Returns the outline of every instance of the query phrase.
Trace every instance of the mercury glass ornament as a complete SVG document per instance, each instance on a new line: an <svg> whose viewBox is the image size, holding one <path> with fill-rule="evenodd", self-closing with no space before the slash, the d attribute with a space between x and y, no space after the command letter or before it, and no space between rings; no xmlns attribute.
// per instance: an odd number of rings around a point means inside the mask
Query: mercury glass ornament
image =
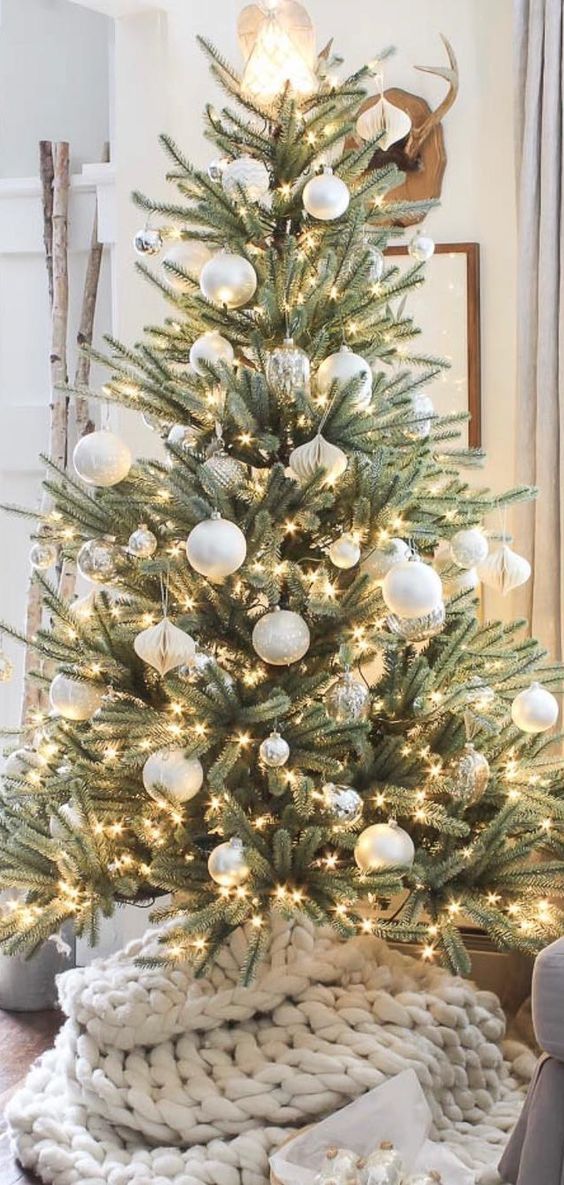
<svg viewBox="0 0 564 1185"><path fill-rule="evenodd" d="M464 806L472 806L481 800L487 787L490 775L490 766L485 756L476 750L471 743L467 743L456 763L453 771L452 780L451 795L454 800Z"/></svg>
<svg viewBox="0 0 564 1185"><path fill-rule="evenodd" d="M379 1147L366 1158L363 1170L363 1180L366 1185L401 1185L405 1180L404 1173L405 1169L401 1155L390 1141L382 1141Z"/></svg>
<svg viewBox="0 0 564 1185"><path fill-rule="evenodd" d="M14 666L12 662L3 651L0 650L0 683L7 683L12 679L14 671Z"/></svg>
<svg viewBox="0 0 564 1185"><path fill-rule="evenodd" d="M152 256L156 255L161 251L163 244L163 239L159 230L146 227L136 233L133 240L133 245L136 253L141 256Z"/></svg>
<svg viewBox="0 0 564 1185"><path fill-rule="evenodd" d="M351 672L347 671L330 687L325 698L325 709L329 717L339 723L352 723L366 719L370 710L370 693L365 684L354 677Z"/></svg>
<svg viewBox="0 0 564 1185"><path fill-rule="evenodd" d="M435 244L433 239L429 236L424 234L419 230L411 240L408 246L408 251L411 257L418 262L426 262L431 258L435 250Z"/></svg>
<svg viewBox="0 0 564 1185"><path fill-rule="evenodd" d="M370 826L361 833L354 851L354 858L360 870L366 873L375 872L392 867L411 868L415 855L415 849L412 839L406 831L400 827L395 819L391 819L386 823L381 823Z"/></svg>
<svg viewBox="0 0 564 1185"><path fill-rule="evenodd" d="M437 1170L432 1170L428 1172L425 1171L416 1173L405 1180L405 1185L442 1185L443 1178Z"/></svg>
<svg viewBox="0 0 564 1185"><path fill-rule="evenodd" d="M153 532L148 528L146 524L140 524L136 531L132 533L128 541L128 549L129 554L138 559L146 559L151 557L157 549L158 545L157 539Z"/></svg>
<svg viewBox="0 0 564 1185"><path fill-rule="evenodd" d="M361 1179L359 1175L360 1167L359 1163L360 1158L358 1154L348 1149L332 1147L327 1150L319 1174L315 1180L313 1185L356 1185Z"/></svg>
<svg viewBox="0 0 564 1185"><path fill-rule="evenodd" d="M428 640L442 631L446 618L446 611L442 602L428 614L412 618L403 618L393 614L388 615L386 622L387 628L394 634L409 642L418 642Z"/></svg>
<svg viewBox="0 0 564 1185"><path fill-rule="evenodd" d="M216 449L204 463L203 470L212 476L215 482L228 493L234 492L239 489L245 484L247 475L246 466L235 458L231 457L222 446L221 447Z"/></svg>
<svg viewBox="0 0 564 1185"><path fill-rule="evenodd" d="M38 541L31 547L29 557L30 563L33 569L39 571L45 571L52 567L57 562L58 551L55 544L45 541Z"/></svg>
<svg viewBox="0 0 564 1185"><path fill-rule="evenodd" d="M276 347L268 356L266 367L266 377L270 386L277 398L282 399L293 400L296 394L302 392L309 395L310 389L310 361L305 351L295 344L293 338L287 336L281 346Z"/></svg>
<svg viewBox="0 0 564 1185"><path fill-rule="evenodd" d="M244 846L241 839L234 837L230 841L220 844L212 850L208 860L208 870L210 876L220 887L235 888L243 884L248 878L250 874L250 869L246 859Z"/></svg>
<svg viewBox="0 0 564 1185"><path fill-rule="evenodd" d="M363 800L355 789L347 785L331 783L326 783L322 789L324 807L329 812L336 822L346 826L352 826L360 820L363 812Z"/></svg>
<svg viewBox="0 0 564 1185"><path fill-rule="evenodd" d="M276 729L261 743L259 750L260 757L264 764L272 768L279 768L285 765L290 755L290 747L287 742Z"/></svg>
<svg viewBox="0 0 564 1185"><path fill-rule="evenodd" d="M102 584L112 580L116 573L116 561L119 555L119 550L115 545L115 539L110 536L104 536L99 539L90 540L84 543L79 550L77 557L77 567L81 575L92 582Z"/></svg>

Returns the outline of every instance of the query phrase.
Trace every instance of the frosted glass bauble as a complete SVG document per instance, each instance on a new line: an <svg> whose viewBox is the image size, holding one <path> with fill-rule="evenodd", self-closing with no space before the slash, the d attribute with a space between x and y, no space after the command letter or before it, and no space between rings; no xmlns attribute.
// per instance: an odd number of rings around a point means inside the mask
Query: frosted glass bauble
<svg viewBox="0 0 564 1185"><path fill-rule="evenodd" d="M198 523L189 534L186 546L187 558L193 569L213 582L220 582L238 570L245 561L247 548L244 534L236 524L219 516Z"/></svg>
<svg viewBox="0 0 564 1185"><path fill-rule="evenodd" d="M212 252L206 244L198 240L186 240L176 244L165 253L162 262L166 281L171 287L180 292L192 291L192 286L188 280L171 269L175 267L180 268L195 280L198 280L205 265L212 257Z"/></svg>
<svg viewBox="0 0 564 1185"><path fill-rule="evenodd" d="M330 687L325 696L325 708L329 717L338 723L353 723L366 719L370 712L370 694L366 684L347 671Z"/></svg>
<svg viewBox="0 0 564 1185"><path fill-rule="evenodd" d="M73 464L76 472L82 481L89 485L105 488L118 484L127 477L132 463L131 453L125 442L108 430L100 430L84 436L77 442L73 454Z"/></svg>
<svg viewBox="0 0 564 1185"><path fill-rule="evenodd" d="M522 691L514 698L511 707L511 714L513 722L521 731L532 734L546 731L554 725L558 717L558 703L554 695L537 682L533 682L529 688Z"/></svg>
<svg viewBox="0 0 564 1185"><path fill-rule="evenodd" d="M433 419L436 414L432 398L423 392L419 392L412 396L412 408L411 412L412 418L404 430L407 436L414 440L425 439L430 435Z"/></svg>
<svg viewBox="0 0 564 1185"><path fill-rule="evenodd" d="M421 232L417 232L408 245L408 251L412 258L418 262L426 262L431 258L435 250L435 245L434 241L430 236L426 235Z"/></svg>
<svg viewBox="0 0 564 1185"><path fill-rule="evenodd" d="M408 558L410 550L408 545L400 538L393 538L381 548L373 548L362 561L361 569L362 573L368 575L374 583L380 583L393 566Z"/></svg>
<svg viewBox="0 0 564 1185"><path fill-rule="evenodd" d="M303 190L303 203L307 213L318 220L325 221L332 221L342 216L348 208L350 199L350 192L344 181L333 173L328 167L323 173L310 179Z"/></svg>
<svg viewBox="0 0 564 1185"><path fill-rule="evenodd" d="M253 267L244 257L226 252L220 252L205 265L200 276L200 285L203 295L213 303L231 308L243 306L251 300L257 288L257 276Z"/></svg>
<svg viewBox="0 0 564 1185"><path fill-rule="evenodd" d="M232 161L223 168L221 179L224 191L231 197L237 200L240 196L239 189L243 190L247 199L251 201L258 201L268 193L270 185L269 173L264 163L248 155L244 155Z"/></svg>
<svg viewBox="0 0 564 1185"><path fill-rule="evenodd" d="M253 628L252 643L256 652L263 661L272 665L289 665L300 660L307 653L310 643L310 633L307 623L298 613L288 610L275 610L264 615Z"/></svg>
<svg viewBox="0 0 564 1185"><path fill-rule="evenodd" d="M439 606L442 601L443 593L440 577L431 566L420 561L407 560L395 565L387 574L382 585L382 592L385 603L391 612L402 618L414 618L429 614Z"/></svg>
<svg viewBox="0 0 564 1185"><path fill-rule="evenodd" d="M208 869L210 877L220 886L226 888L235 888L243 884L248 878L250 874L250 869L246 858L244 846L241 840L233 837L230 841L218 845L211 853L208 860Z"/></svg>
<svg viewBox="0 0 564 1185"><path fill-rule="evenodd" d="M405 138L411 130L412 122L407 112L388 101L385 97L381 97L359 115L356 125L357 134L365 141L370 141L379 136L378 147L385 152L395 143Z"/></svg>
<svg viewBox="0 0 564 1185"><path fill-rule="evenodd" d="M329 546L328 550L329 558L335 567L343 570L347 570L353 567L359 562L361 551L358 541L351 533L344 533Z"/></svg>
<svg viewBox="0 0 564 1185"><path fill-rule="evenodd" d="M285 739L284 739L276 729L261 743L259 750L260 757L266 766L273 768L278 768L284 766L288 760L290 755L290 747Z"/></svg>
<svg viewBox="0 0 564 1185"><path fill-rule="evenodd" d="M519 555L506 544L502 544L497 550L489 554L478 566L478 574L481 581L489 587L505 595L526 582L531 574L531 566L526 558Z"/></svg>
<svg viewBox="0 0 564 1185"><path fill-rule="evenodd" d="M55 544L44 541L38 541L31 547L29 558L31 566L38 571L45 571L52 567L56 562L58 557L58 550Z"/></svg>
<svg viewBox="0 0 564 1185"><path fill-rule="evenodd" d="M166 793L177 801L183 803L194 797L203 785L204 773L200 761L196 758L187 758L181 748L160 749L150 755L143 767L142 776L144 786L150 796L158 800Z"/></svg>
<svg viewBox="0 0 564 1185"><path fill-rule="evenodd" d="M358 380L356 389L352 399L357 410L365 410L369 407L372 397L372 373L369 365L364 358L353 352L350 347L343 345L337 352L330 355L323 361L319 367L316 380L318 392L322 395L328 395L333 383L343 387L354 379Z"/></svg>
<svg viewBox="0 0 564 1185"><path fill-rule="evenodd" d="M357 865L362 872L370 873L393 867L411 868L414 860L415 852L413 841L407 832L394 820L388 822L371 825L362 832L355 848L354 855Z"/></svg>
<svg viewBox="0 0 564 1185"><path fill-rule="evenodd" d="M103 584L112 580L116 573L116 562L120 555L120 551L112 537L102 537L98 539L89 540L82 544L77 555L77 568L81 575L86 579L94 583Z"/></svg>
<svg viewBox="0 0 564 1185"><path fill-rule="evenodd" d="M330 484L337 480L346 470L349 461L343 450L326 440L320 432L313 439L297 447L290 455L290 469L300 481L308 481L321 469L325 474L325 481Z"/></svg>
<svg viewBox="0 0 564 1185"><path fill-rule="evenodd" d="M469 569L484 561L488 554L489 546L487 538L479 528L471 528L458 531L451 539L450 548L453 560L461 567Z"/></svg>
<svg viewBox="0 0 564 1185"><path fill-rule="evenodd" d="M157 549L158 545L157 537L154 534L145 524L141 524L129 537L127 549L129 554L134 557L140 559L146 559L151 557Z"/></svg>
<svg viewBox="0 0 564 1185"><path fill-rule="evenodd" d="M229 341L216 331L211 331L205 333L196 339L190 350L190 363L198 375L210 377L209 372L204 364L217 366L220 362L231 367L234 361L234 350Z"/></svg>
<svg viewBox="0 0 564 1185"><path fill-rule="evenodd" d="M136 654L147 664L153 667L162 676L174 669L183 665L188 664L194 660L196 649L196 645L193 638L168 620L164 618L160 622L141 631L135 638L133 643Z"/></svg>
<svg viewBox="0 0 564 1185"><path fill-rule="evenodd" d="M52 681L49 694L51 706L57 714L70 721L84 721L90 719L101 706L104 693L103 689L91 683L81 682L60 673Z"/></svg>

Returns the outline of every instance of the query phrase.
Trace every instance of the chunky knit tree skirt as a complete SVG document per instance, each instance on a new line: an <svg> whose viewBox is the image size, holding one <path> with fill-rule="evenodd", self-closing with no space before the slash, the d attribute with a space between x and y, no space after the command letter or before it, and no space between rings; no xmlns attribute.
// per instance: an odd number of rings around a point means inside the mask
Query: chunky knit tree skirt
<svg viewBox="0 0 564 1185"><path fill-rule="evenodd" d="M480 1179L484 1169L495 1165L522 1103L524 1085L535 1061L523 1046L511 1045L511 1063L501 1053L506 1022L496 997L435 968L389 950L383 942L369 937L344 943L303 923L277 923L269 954L251 988L239 987L238 979L245 952L243 934L235 934L208 977L196 981L188 968L148 970L135 964L136 956L156 950L155 931L116 956L64 974L59 981L60 1002L68 1018L53 1049L41 1058L9 1105L8 1118L16 1155L23 1165L51 1185L263 1185L269 1180L268 1155L295 1130L325 1116L408 1066L415 1070L432 1109L435 1138L447 1142Z"/></svg>

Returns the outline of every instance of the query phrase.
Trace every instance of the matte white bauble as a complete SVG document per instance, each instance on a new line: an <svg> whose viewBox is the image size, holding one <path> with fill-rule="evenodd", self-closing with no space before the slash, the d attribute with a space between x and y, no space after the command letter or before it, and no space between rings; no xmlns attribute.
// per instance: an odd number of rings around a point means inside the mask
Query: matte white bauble
<svg viewBox="0 0 564 1185"><path fill-rule="evenodd" d="M195 280L199 280L203 268L213 255L210 249L205 243L198 240L185 240L176 244L166 252L162 260L166 281L171 287L180 292L190 291L192 287L187 279L171 269L180 268Z"/></svg>
<svg viewBox="0 0 564 1185"><path fill-rule="evenodd" d="M220 886L226 888L235 888L243 884L249 878L250 870L245 854L244 846L241 840L235 837L229 841L218 845L211 853L208 860L208 869L210 877Z"/></svg>
<svg viewBox="0 0 564 1185"><path fill-rule="evenodd" d="M213 303L231 308L243 306L251 300L257 288L257 276L253 267L244 257L226 252L220 252L205 265L200 276L200 285L203 295Z"/></svg>
<svg viewBox="0 0 564 1185"><path fill-rule="evenodd" d="M198 523L191 531L186 544L187 558L192 568L213 582L220 582L238 570L245 561L247 548L244 534L236 524L218 516Z"/></svg>
<svg viewBox="0 0 564 1185"><path fill-rule="evenodd" d="M405 138L411 130L412 122L407 112L396 106L383 96L361 113L357 120L356 129L359 136L365 141L375 140L379 135L378 148L386 151L395 143Z"/></svg>
<svg viewBox="0 0 564 1185"><path fill-rule="evenodd" d="M284 666L297 662L307 653L310 643L310 631L306 622L297 612L277 609L264 615L255 625L252 635L252 643L256 652L263 661L272 665Z"/></svg>
<svg viewBox="0 0 564 1185"><path fill-rule="evenodd" d="M406 435L414 440L425 439L429 436L434 418L436 414L434 405L431 397L423 392L418 392L412 396L411 419L405 429Z"/></svg>
<svg viewBox="0 0 564 1185"><path fill-rule="evenodd" d="M331 484L339 478L346 470L349 461L343 450L326 440L320 432L313 439L297 447L290 455L290 468L293 474L301 481L309 481L320 469L324 471L326 484Z"/></svg>
<svg viewBox="0 0 564 1185"><path fill-rule="evenodd" d="M135 638L133 643L136 654L147 664L153 667L162 677L174 669L194 661L196 650L195 640L188 634L173 624L166 617L157 624L149 627L139 633Z"/></svg>
<svg viewBox="0 0 564 1185"><path fill-rule="evenodd" d="M471 528L458 531L451 539L450 548L453 560L461 567L469 569L483 562L488 554L489 546L487 538L479 528Z"/></svg>
<svg viewBox="0 0 564 1185"><path fill-rule="evenodd" d="M82 481L89 485L105 488L116 485L127 477L132 463L132 456L127 444L113 433L107 430L93 432L83 437L77 442L73 454L73 464L76 472Z"/></svg>
<svg viewBox="0 0 564 1185"><path fill-rule="evenodd" d="M203 785L204 773L200 761L196 758L187 758L181 748L160 749L150 755L143 766L142 776L144 787L151 797L157 800L167 794L180 803L186 802L195 796Z"/></svg>
<svg viewBox="0 0 564 1185"><path fill-rule="evenodd" d="M392 819L387 823L374 824L365 829L360 835L354 851L355 860L359 869L365 873L371 873L393 867L411 868L415 855L415 849L411 836Z"/></svg>
<svg viewBox="0 0 564 1185"><path fill-rule="evenodd" d="M49 697L51 706L57 714L70 721L84 721L90 719L101 706L104 692L102 688L91 683L82 682L60 673L53 680L50 687Z"/></svg>
<svg viewBox="0 0 564 1185"><path fill-rule="evenodd" d="M356 537L350 533L344 533L330 545L328 551L329 557L334 566L343 570L347 570L353 567L359 562L361 551L360 546Z"/></svg>
<svg viewBox="0 0 564 1185"><path fill-rule="evenodd" d="M230 342L215 330L205 333L196 339L190 350L190 363L197 374L204 377L209 375L205 365L217 365L221 363L231 367L234 361L234 352Z"/></svg>
<svg viewBox="0 0 564 1185"><path fill-rule="evenodd" d="M303 190L303 201L304 207L308 214L320 221L332 221L342 216L346 211L349 205L350 197L349 189L343 180L334 174L330 168L325 168L323 173L310 179Z"/></svg>
<svg viewBox="0 0 564 1185"><path fill-rule="evenodd" d="M529 688L522 691L514 698L511 707L511 714L513 722L521 731L532 734L544 732L549 729L555 724L558 717L558 703L554 695L537 682L533 682Z"/></svg>
<svg viewBox="0 0 564 1185"><path fill-rule="evenodd" d="M409 546L401 538L392 538L383 548L373 548L362 561L361 569L362 573L368 575L374 583L380 583L391 569L397 564L407 559L410 552Z"/></svg>
<svg viewBox="0 0 564 1185"><path fill-rule="evenodd" d="M268 193L270 185L269 173L263 161L254 158L248 155L244 155L232 161L224 168L221 179L224 191L236 200L239 196L239 190L242 189L249 201L258 201Z"/></svg>
<svg viewBox="0 0 564 1185"><path fill-rule="evenodd" d="M412 258L419 262L426 262L431 258L435 250L435 245L434 241L430 236L426 235L421 232L417 232L408 245L408 251Z"/></svg>
<svg viewBox="0 0 564 1185"><path fill-rule="evenodd" d="M385 577L382 586L382 592L385 603L391 612L402 618L416 618L430 613L441 604L443 596L442 584L438 573L428 564L418 561L407 560L393 566Z"/></svg>
<svg viewBox="0 0 564 1185"><path fill-rule="evenodd" d="M346 345L342 345L338 352L331 354L321 363L317 373L317 390L322 395L328 395L334 382L342 387L355 380L357 384L353 398L354 406L359 410L365 410L369 407L372 397L372 373L369 365L364 358L353 352L351 348Z"/></svg>
<svg viewBox="0 0 564 1185"><path fill-rule="evenodd" d="M505 595L526 582L531 574L531 566L526 558L519 555L506 544L502 544L497 550L488 555L478 567L478 574L482 582L489 587Z"/></svg>

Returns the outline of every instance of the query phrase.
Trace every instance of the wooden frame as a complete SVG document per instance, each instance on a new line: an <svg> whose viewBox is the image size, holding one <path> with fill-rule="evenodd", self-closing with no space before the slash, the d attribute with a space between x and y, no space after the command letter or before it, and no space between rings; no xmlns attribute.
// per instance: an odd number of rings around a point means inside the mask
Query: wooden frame
<svg viewBox="0 0 564 1185"><path fill-rule="evenodd" d="M459 242L457 243L440 243L435 245L435 254L464 254L466 258L466 293L467 297L466 318L468 410L470 417L468 428L468 444L475 449L481 447L482 439L481 394L481 329L480 306L480 245L475 242ZM386 250L385 255L391 257L408 254L408 246L391 244Z"/></svg>

